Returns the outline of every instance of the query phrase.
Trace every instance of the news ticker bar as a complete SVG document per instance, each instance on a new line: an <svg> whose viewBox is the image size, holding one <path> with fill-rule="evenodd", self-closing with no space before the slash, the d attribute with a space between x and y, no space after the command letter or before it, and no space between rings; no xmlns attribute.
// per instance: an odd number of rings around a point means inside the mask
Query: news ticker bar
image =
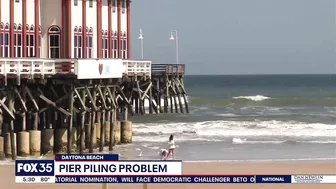
<svg viewBox="0 0 336 189"><path fill-rule="evenodd" d="M242 184L279 184L300 183L311 184L315 183L324 184L329 184L336 183L336 175L251 175L241 176L219 175L177 175L175 176L15 176L15 182L18 183L84 183L114 183L127 184L134 183L132 184L147 183L167 183L165 184L172 183L188 184L196 183L201 184L199 183L235 184L233 183Z"/></svg>
<svg viewBox="0 0 336 189"><path fill-rule="evenodd" d="M336 175L242 175L182 175L182 161L139 160L124 160L120 161L118 154L63 154L61 155L55 155L55 160L15 160L15 179L16 183L336 183Z"/></svg>

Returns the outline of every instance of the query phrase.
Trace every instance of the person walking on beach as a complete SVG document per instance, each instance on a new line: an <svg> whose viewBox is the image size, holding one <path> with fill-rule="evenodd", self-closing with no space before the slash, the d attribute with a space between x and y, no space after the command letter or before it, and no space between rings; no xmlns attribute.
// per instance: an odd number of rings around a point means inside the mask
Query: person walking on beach
<svg viewBox="0 0 336 189"><path fill-rule="evenodd" d="M175 159L175 145L174 136L172 135L170 135L168 145L169 143L169 149L167 157L168 158L171 153L172 156L174 161Z"/></svg>

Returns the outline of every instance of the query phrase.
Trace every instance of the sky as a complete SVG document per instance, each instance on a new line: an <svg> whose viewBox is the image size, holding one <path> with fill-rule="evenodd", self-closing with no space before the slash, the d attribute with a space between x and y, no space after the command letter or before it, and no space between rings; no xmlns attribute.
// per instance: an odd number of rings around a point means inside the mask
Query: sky
<svg viewBox="0 0 336 189"><path fill-rule="evenodd" d="M179 63L186 65L187 74L197 75L202 74L323 74L336 73L336 43L335 0L133 0L131 4L131 55L133 59L141 59L141 46L138 38L140 29L143 29L144 45L144 59L151 60L155 63L172 64L176 63L175 41L168 40L173 29L178 30Z"/></svg>

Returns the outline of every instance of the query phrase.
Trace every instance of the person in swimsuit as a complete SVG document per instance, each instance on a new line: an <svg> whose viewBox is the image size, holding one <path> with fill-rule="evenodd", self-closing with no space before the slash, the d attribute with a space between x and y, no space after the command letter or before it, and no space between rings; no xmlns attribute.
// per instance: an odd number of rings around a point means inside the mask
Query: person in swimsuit
<svg viewBox="0 0 336 189"><path fill-rule="evenodd" d="M168 145L169 143L169 149L167 157L168 158L170 154L171 154L174 160L175 160L175 145L174 136L172 135L170 135Z"/></svg>

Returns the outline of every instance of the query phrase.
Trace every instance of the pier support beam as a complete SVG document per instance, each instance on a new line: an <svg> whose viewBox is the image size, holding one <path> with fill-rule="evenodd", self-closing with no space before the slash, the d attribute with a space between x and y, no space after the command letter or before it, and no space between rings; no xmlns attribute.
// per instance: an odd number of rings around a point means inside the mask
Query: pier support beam
<svg viewBox="0 0 336 189"><path fill-rule="evenodd" d="M104 146L109 146L110 141L110 137L111 123L111 112L109 109L106 114L105 128L104 137L105 142Z"/></svg>
<svg viewBox="0 0 336 189"><path fill-rule="evenodd" d="M40 155L41 151L41 131L39 130L30 130L29 133L29 141L30 151L30 155L34 156L39 155ZM46 128L45 130L47 130ZM52 133L53 135L53 132Z"/></svg>
<svg viewBox="0 0 336 189"><path fill-rule="evenodd" d="M71 154L72 150L73 140L73 133L72 135L73 129L73 123L74 107L74 87L72 83L71 86L69 100L69 112L71 115L69 117L69 121L67 133L67 153L70 154Z"/></svg>
<svg viewBox="0 0 336 189"><path fill-rule="evenodd" d="M88 149L89 149L90 145L90 140L91 126L92 118L92 114L93 113L89 112L87 114L86 112L86 117L85 132L85 148Z"/></svg>
<svg viewBox="0 0 336 189"><path fill-rule="evenodd" d="M14 119L11 119L10 124L10 138L11 150L11 154L12 160L16 160L16 151L17 147L16 142L16 136L14 132L15 132L14 123ZM7 95L9 100L8 105L9 112L12 114L14 114L14 97L13 93L12 88L10 88Z"/></svg>
<svg viewBox="0 0 336 189"><path fill-rule="evenodd" d="M181 93L183 97L185 107L186 111L186 113L189 113L189 107L187 99L187 93L184 87L184 82L183 78L179 78L181 79L177 79L177 84L178 82L181 92Z"/></svg>
<svg viewBox="0 0 336 189"><path fill-rule="evenodd" d="M87 134L86 132L85 134L86 128L85 130L85 125L86 111L86 107L83 107L83 109L81 113L81 120L79 130L79 148L79 153L82 154L83 154L85 147L85 142L86 144L85 138ZM86 90L82 90L81 95L81 99L78 92L77 93L78 98L82 101L81 102L82 106L85 106L86 98ZM76 88L75 91L76 93Z"/></svg>
<svg viewBox="0 0 336 189"><path fill-rule="evenodd" d="M152 114L153 114L153 108L154 110L153 103L152 88L152 82L150 83L149 92L149 99L148 100L149 104L148 102L149 106L149 113Z"/></svg>
<svg viewBox="0 0 336 189"><path fill-rule="evenodd" d="M114 109L111 113L110 131L109 135L110 137L109 147L109 151L112 151L115 144L116 144L115 139L115 133L114 129L115 131L114 127L115 128L114 124L117 122L116 119L116 110L114 107Z"/></svg>
<svg viewBox="0 0 336 189"><path fill-rule="evenodd" d="M11 137L11 133L6 133L4 136L4 150L6 157L13 157L13 151L11 142L11 138L13 138L15 142L14 145L14 149L16 149L16 134L14 132ZM16 150L14 152L15 155L14 155L16 158Z"/></svg>
<svg viewBox="0 0 336 189"><path fill-rule="evenodd" d="M130 121L122 121L121 124L121 143L132 143L132 122Z"/></svg>
<svg viewBox="0 0 336 189"><path fill-rule="evenodd" d="M0 136L0 160L4 160L5 159L4 144L4 137Z"/></svg>
<svg viewBox="0 0 336 189"><path fill-rule="evenodd" d="M97 135L95 135L97 142L98 143L100 144L101 126L101 113L100 111L96 113L96 119L95 128L96 132L95 134Z"/></svg>
<svg viewBox="0 0 336 189"><path fill-rule="evenodd" d="M78 145L79 143L79 153L82 154L83 154L85 147L85 134L86 136L85 129L85 122L86 112L84 111L82 112L81 113L81 121L80 125L81 124L79 128L79 137L78 141L79 139Z"/></svg>
<svg viewBox="0 0 336 189"><path fill-rule="evenodd" d="M119 121L115 121L114 123L113 121L113 126L114 138L115 144L120 144L121 142L121 126Z"/></svg>
<svg viewBox="0 0 336 189"><path fill-rule="evenodd" d="M41 142L42 146L41 151L42 149L42 154L46 155L48 154L52 154L54 151L54 129L43 129L41 133ZM32 136L36 134L37 136L37 133L30 135ZM32 153L35 151L31 150ZM38 142L37 139L36 142ZM36 147L38 146L37 144ZM32 139L31 140L32 142Z"/></svg>
<svg viewBox="0 0 336 189"><path fill-rule="evenodd" d="M55 143L54 150L55 148L55 153L62 153L67 152L68 136L67 129L65 128L59 128L55 130Z"/></svg>
<svg viewBox="0 0 336 189"><path fill-rule="evenodd" d="M24 157L30 155L29 136L29 132L23 131L22 131L17 134L17 138L18 154L19 156L23 156Z"/></svg>
<svg viewBox="0 0 336 189"><path fill-rule="evenodd" d="M89 153L93 153L94 148L96 148L96 143L97 139L96 134L96 116L97 110L96 103L97 99L96 90L94 87L92 94L92 96L90 95L88 95L90 98L92 105L95 110L92 114L91 123L90 136L90 140Z"/></svg>

